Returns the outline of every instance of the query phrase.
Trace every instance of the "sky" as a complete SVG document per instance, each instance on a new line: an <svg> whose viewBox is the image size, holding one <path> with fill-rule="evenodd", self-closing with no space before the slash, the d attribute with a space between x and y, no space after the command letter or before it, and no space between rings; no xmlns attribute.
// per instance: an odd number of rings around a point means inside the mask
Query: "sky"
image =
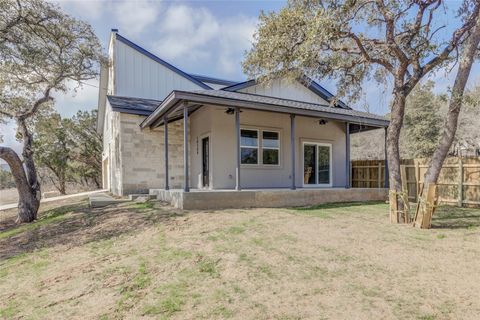
<svg viewBox="0 0 480 320"><path fill-rule="evenodd" d="M117 0L113 1L85 0L62 0L54 1L66 12L91 24L106 50L111 28L118 28L120 34L186 72L242 81L247 78L242 71L241 65L245 52L250 48L260 12L276 11L285 5L286 1L237 1L231 0L219 1L147 1ZM97 107L98 91L98 79L87 82L82 88L74 90L75 84L70 84L72 90L66 94L55 94L55 106L62 116L70 117L79 110L90 110ZM388 113L389 91L375 82L366 82L363 97L352 107L379 114ZM436 83L435 91L444 93L453 82L454 72L447 74L444 70L430 76ZM4 140L3 145L11 146L19 151L19 144L14 139L15 126L11 123L0 127ZM335 83L327 79L319 83L335 94ZM477 62L472 73L471 82L476 82L476 75L480 70ZM447 28L442 31L448 35L450 24L446 20Z"/></svg>

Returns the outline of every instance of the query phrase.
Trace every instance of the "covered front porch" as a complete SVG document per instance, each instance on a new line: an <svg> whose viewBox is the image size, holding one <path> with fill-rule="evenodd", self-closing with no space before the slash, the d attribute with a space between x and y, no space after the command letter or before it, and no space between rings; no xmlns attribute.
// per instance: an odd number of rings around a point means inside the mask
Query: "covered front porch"
<svg viewBox="0 0 480 320"><path fill-rule="evenodd" d="M150 192L180 208L215 208L273 206L302 206L326 202L376 200L386 198L384 190L350 190L350 134L365 130L385 128L388 122L381 117L349 109L239 93L211 90L193 92L173 91L141 125L143 130L164 127L164 165L161 169L165 177L163 186L151 189ZM175 121L183 123L183 189L170 190L169 167L169 124Z"/></svg>

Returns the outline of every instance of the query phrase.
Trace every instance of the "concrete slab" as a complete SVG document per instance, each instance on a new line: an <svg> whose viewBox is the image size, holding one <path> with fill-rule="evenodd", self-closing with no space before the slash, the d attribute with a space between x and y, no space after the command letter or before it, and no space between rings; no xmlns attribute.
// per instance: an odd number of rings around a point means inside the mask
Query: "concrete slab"
<svg viewBox="0 0 480 320"><path fill-rule="evenodd" d="M122 202L132 201L128 199L120 199L114 198L110 195L107 193L98 193L96 194L89 195L89 203L90 207L94 208L103 207L113 204L124 203Z"/></svg>

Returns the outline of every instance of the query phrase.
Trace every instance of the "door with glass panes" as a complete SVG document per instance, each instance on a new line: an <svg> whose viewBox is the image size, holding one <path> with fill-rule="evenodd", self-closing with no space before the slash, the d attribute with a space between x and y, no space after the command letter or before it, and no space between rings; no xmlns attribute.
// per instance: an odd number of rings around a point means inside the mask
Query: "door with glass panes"
<svg viewBox="0 0 480 320"><path fill-rule="evenodd" d="M331 144L322 143L304 142L303 145L303 187L332 187L332 148Z"/></svg>

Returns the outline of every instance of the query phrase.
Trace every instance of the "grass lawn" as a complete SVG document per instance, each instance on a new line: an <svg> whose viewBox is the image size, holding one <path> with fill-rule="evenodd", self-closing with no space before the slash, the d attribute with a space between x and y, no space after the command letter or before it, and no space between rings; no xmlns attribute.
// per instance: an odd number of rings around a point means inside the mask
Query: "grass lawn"
<svg viewBox="0 0 480 320"><path fill-rule="evenodd" d="M182 212L158 203L129 203L98 209L88 209L85 199L44 205L39 220L32 224L17 226L13 225L14 211L0 212L0 318L18 319L137 319L142 317L156 319L475 319L480 313L480 210L441 207L434 218L432 230L419 230L411 227L388 224L387 204L375 203L328 205L299 209L265 209Z"/></svg>

